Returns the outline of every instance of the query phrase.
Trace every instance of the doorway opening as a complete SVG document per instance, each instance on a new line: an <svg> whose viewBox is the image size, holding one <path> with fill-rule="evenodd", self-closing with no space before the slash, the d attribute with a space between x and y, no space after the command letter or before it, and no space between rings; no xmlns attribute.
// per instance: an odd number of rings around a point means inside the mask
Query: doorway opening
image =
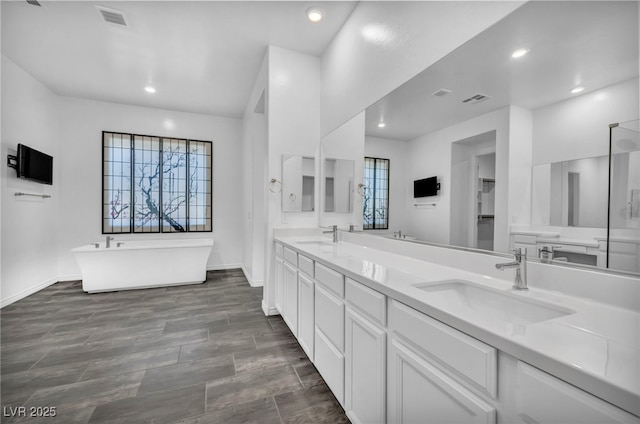
<svg viewBox="0 0 640 424"><path fill-rule="evenodd" d="M450 244L457 246L493 250L494 242L495 192L495 174L496 130L483 133L456 141L452 143L450 226Z"/></svg>

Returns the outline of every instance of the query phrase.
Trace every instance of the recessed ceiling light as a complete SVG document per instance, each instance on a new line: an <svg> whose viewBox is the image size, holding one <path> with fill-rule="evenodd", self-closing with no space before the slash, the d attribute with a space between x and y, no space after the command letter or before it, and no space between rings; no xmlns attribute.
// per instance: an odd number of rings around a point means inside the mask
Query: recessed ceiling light
<svg viewBox="0 0 640 424"><path fill-rule="evenodd" d="M321 9L317 7L314 6L307 9L306 12L308 18L311 22L315 23L319 22L323 19L324 15L324 11Z"/></svg>
<svg viewBox="0 0 640 424"><path fill-rule="evenodd" d="M585 87L581 86L577 86L570 91L572 94L576 94L581 92L585 90Z"/></svg>
<svg viewBox="0 0 640 424"><path fill-rule="evenodd" d="M147 92L150 93L155 93L156 91L156 89L152 86L147 86L143 89Z"/></svg>
<svg viewBox="0 0 640 424"><path fill-rule="evenodd" d="M380 128L382 128L386 127L386 124L383 122L379 122L377 126Z"/></svg>
<svg viewBox="0 0 640 424"><path fill-rule="evenodd" d="M522 48L514 51L511 56L513 58L519 58L525 56L529 51L529 49Z"/></svg>

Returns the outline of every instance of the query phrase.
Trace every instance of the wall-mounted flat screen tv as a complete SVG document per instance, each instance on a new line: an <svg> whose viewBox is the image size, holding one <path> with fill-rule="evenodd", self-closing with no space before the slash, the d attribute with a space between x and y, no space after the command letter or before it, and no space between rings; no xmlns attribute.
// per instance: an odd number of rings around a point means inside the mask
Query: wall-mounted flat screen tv
<svg viewBox="0 0 640 424"><path fill-rule="evenodd" d="M414 181L414 198L419 198L423 197L436 196L441 185L437 181L437 176L427 178Z"/></svg>
<svg viewBox="0 0 640 424"><path fill-rule="evenodd" d="M22 144L18 144L17 159L17 163L16 170L19 178L28 180L44 184L52 185L53 169L53 157Z"/></svg>

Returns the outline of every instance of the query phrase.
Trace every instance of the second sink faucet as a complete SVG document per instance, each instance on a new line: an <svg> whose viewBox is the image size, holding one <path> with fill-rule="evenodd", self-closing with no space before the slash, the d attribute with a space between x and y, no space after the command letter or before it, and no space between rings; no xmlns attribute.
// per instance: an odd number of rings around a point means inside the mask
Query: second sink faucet
<svg viewBox="0 0 640 424"><path fill-rule="evenodd" d="M106 248L110 248L110 244L111 240L114 240L114 238L110 236L106 236Z"/></svg>
<svg viewBox="0 0 640 424"><path fill-rule="evenodd" d="M333 235L333 241L334 243L338 242L338 226L336 225L334 225L330 227L332 229L329 231L323 231L323 233L332 233Z"/></svg>
<svg viewBox="0 0 640 424"><path fill-rule="evenodd" d="M514 256L514 261L506 263L499 263L494 266L498 269L501 270L512 268L515 268L515 276L513 288L516 290L528 290L527 283L526 256L526 249L516 248L513 250Z"/></svg>

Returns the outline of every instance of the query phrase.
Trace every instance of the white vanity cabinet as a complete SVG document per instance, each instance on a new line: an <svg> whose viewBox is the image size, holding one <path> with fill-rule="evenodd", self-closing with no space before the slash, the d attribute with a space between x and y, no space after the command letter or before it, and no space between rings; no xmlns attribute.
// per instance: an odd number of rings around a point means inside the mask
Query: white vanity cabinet
<svg viewBox="0 0 640 424"><path fill-rule="evenodd" d="M346 278L345 287L347 304L346 313L345 346L345 412L353 424L363 424L386 423L386 332L384 328L386 317L386 296L371 289L353 280Z"/></svg>
<svg viewBox="0 0 640 424"><path fill-rule="evenodd" d="M284 263L283 294L283 309L281 314L285 322L296 337L297 337L298 315L298 282L297 259L297 252L294 251L285 247L284 250Z"/></svg>
<svg viewBox="0 0 640 424"><path fill-rule="evenodd" d="M340 404L344 406L344 343L345 321L344 288L344 276L337 272L321 264L315 263L315 277L316 281L315 290L315 341L314 365L320 373Z"/></svg>
<svg viewBox="0 0 640 424"><path fill-rule="evenodd" d="M281 244L277 243L275 245L275 305L278 312L282 315L283 313L284 282L284 248Z"/></svg>
<svg viewBox="0 0 640 424"><path fill-rule="evenodd" d="M614 424L619 423L636 424L640 423L640 418L632 415L578 388L523 362L518 361L516 382L515 386L517 395L516 406L517 413L524 423L555 424Z"/></svg>
<svg viewBox="0 0 640 424"><path fill-rule="evenodd" d="M327 265L276 243L275 273L276 279L276 305L283 318L353 423L369 423L410 424L428 422L438 423L527 424L617 423L640 424L640 418L549 374L456 329L346 276Z"/></svg>
<svg viewBox="0 0 640 424"><path fill-rule="evenodd" d="M298 281L298 332L297 337L299 343L311 361L314 361L315 316L315 284L313 278L313 261L299 253L298 262L299 260Z"/></svg>
<svg viewBox="0 0 640 424"><path fill-rule="evenodd" d="M387 423L409 423L423 422L426 416L431 422L474 423L492 424L496 422L496 409L492 399L497 393L497 350L396 301L390 301L389 312L389 321L387 401Z"/></svg>

